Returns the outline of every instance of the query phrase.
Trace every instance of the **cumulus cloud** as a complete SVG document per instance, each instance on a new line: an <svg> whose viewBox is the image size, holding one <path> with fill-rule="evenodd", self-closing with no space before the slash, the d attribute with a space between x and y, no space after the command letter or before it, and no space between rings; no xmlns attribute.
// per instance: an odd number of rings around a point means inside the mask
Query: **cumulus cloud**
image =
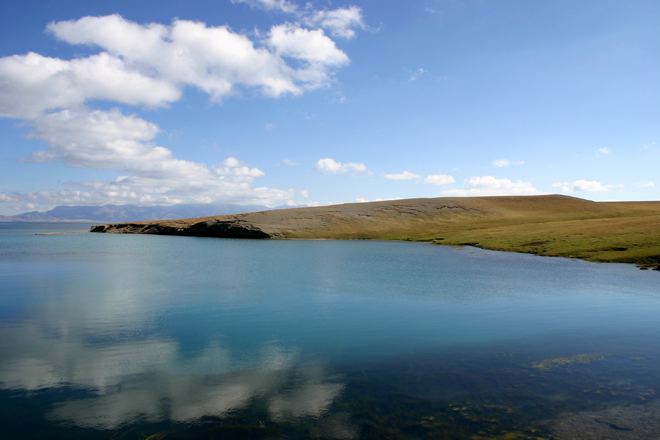
<svg viewBox="0 0 660 440"><path fill-rule="evenodd" d="M429 175L424 181L425 184L438 185L443 185L452 183L456 182L453 176L447 175L441 174L443 175Z"/></svg>
<svg viewBox="0 0 660 440"><path fill-rule="evenodd" d="M84 204L118 204L135 203L144 205L188 203L241 203L280 204L295 197L295 191L253 186L255 180L266 175L257 168L253 168L233 157L228 158L221 164L211 167L204 164L176 158L171 150L157 145L150 141L160 132L159 127L133 115L126 116L116 109L109 111L81 109L77 111L65 110L42 117L35 122L32 137L44 140L48 143L48 150L34 152L28 161L62 161L70 166L97 169L117 169L122 175L110 181L87 181L69 183L82 189L69 189L53 192L42 191L25 194L0 194L0 202L10 203L24 201L43 205Z"/></svg>
<svg viewBox="0 0 660 440"><path fill-rule="evenodd" d="M283 163L289 166L299 166L300 164L301 163L297 163L289 159L285 159L284 158Z"/></svg>
<svg viewBox="0 0 660 440"><path fill-rule="evenodd" d="M181 93L173 83L160 78L154 78L129 70L122 59L105 53L70 61L46 57L32 52L25 55L17 55L0 58L0 116L27 119L34 119L47 110L75 107L91 99L111 100L132 105L145 105L151 107L161 107L180 98Z"/></svg>
<svg viewBox="0 0 660 440"><path fill-rule="evenodd" d="M245 35L235 33L225 26L208 27L203 23L177 19L169 26L154 23L143 25L131 22L116 14L102 17L86 17L76 20L51 22L46 29L61 41L99 47L106 51L99 54L67 61L31 53L0 58L0 116L27 119L34 119L47 111L74 107L93 99L109 100L134 105L161 107L178 100L183 86L193 86L207 93L214 102L236 92L237 87L256 88L268 97L278 97L287 94L299 95L303 92L330 84L334 69L347 64L350 60L321 29L309 30L293 24L274 26L265 41L256 44ZM287 63L287 59L295 59L295 68Z"/></svg>
<svg viewBox="0 0 660 440"><path fill-rule="evenodd" d="M611 153L611 150L609 148L605 147L601 148L600 148L595 152L596 156L601 157L610 153Z"/></svg>
<svg viewBox="0 0 660 440"><path fill-rule="evenodd" d="M313 22L329 30L340 29L340 14L320 14L307 7L304 17L325 17L300 24L289 23L272 27L267 34L252 39L225 26L210 27L203 23L176 19L169 25L155 23L139 24L125 19L118 14L49 23L46 30L59 40L73 44L101 48L98 54L66 60L31 53L0 58L0 116L29 120L34 129L30 136L47 142L49 148L34 152L24 161L43 162L60 161L72 167L117 170L123 174L112 181L74 182L70 185L84 188L24 194L0 194L2 203L80 204L127 203L156 204L221 202L279 204L292 198L294 191L253 187L254 180L264 176L264 172L229 159L220 165L214 166L179 159L168 149L154 144L153 140L160 130L158 126L135 116L126 116L118 110L92 111L84 106L91 100L104 100L130 105L165 107L181 98L183 88L190 86L207 93L212 101L218 101L243 89L257 90L266 96L276 98L286 94L299 95L306 91L331 84L336 69L349 63L349 58L322 29L309 29L301 27ZM293 13L299 8L285 0L257 0L263 7ZM367 171L363 164L350 163L340 166L355 172ZM271 124L265 124L266 131L275 127ZM358 22L347 19L351 26Z"/></svg>
<svg viewBox="0 0 660 440"><path fill-rule="evenodd" d="M645 183L639 183L635 185L640 188L654 187L654 182L650 181Z"/></svg>
<svg viewBox="0 0 660 440"><path fill-rule="evenodd" d="M385 179L394 180L410 180L419 179L420 177L419 175L405 171L403 173L395 174L385 174L384 177Z"/></svg>
<svg viewBox="0 0 660 440"><path fill-rule="evenodd" d="M308 83L313 84L313 78L305 78L314 74L324 74L322 67L329 66L340 66L346 64L349 60L347 55L336 47L335 43L325 35L322 29L309 30L289 23L272 27L267 43L278 55L306 61L310 63L309 68L297 71L295 76L306 79ZM316 81L322 81L319 77Z"/></svg>
<svg viewBox="0 0 660 440"><path fill-rule="evenodd" d="M464 182L462 189L458 189L442 191L441 194L445 195L464 196L475 196L518 195L532 195L539 194L539 191L529 182L518 181L514 182L508 179L504 178L499 179L492 176L474 176Z"/></svg>
<svg viewBox="0 0 660 440"><path fill-rule="evenodd" d="M600 182L596 181L588 181L583 179L581 180L577 180L572 183L556 183L551 186L556 187L561 187L563 191L568 193L579 192L606 192L613 188L620 188L624 185L604 185Z"/></svg>
<svg viewBox="0 0 660 440"><path fill-rule="evenodd" d="M353 176L355 176L361 172L369 173L369 171L365 165L366 164L352 162L346 163L342 163L330 158L323 158L316 162L315 167L320 173L325 174L343 174L349 171L353 171Z"/></svg>
<svg viewBox="0 0 660 440"><path fill-rule="evenodd" d="M132 66L160 75L175 83L193 85L210 94L215 101L232 92L235 85L242 85L260 88L265 95L276 97L286 93L300 94L304 89L315 88L328 82L329 67L347 63L348 58L321 30L311 31L292 24L274 26L267 41L278 53L274 53L263 47L257 47L247 36L235 33L225 26L208 27L203 23L177 19L169 26L157 24L141 25L128 21L117 15L101 17L85 17L76 21L52 23L47 28L59 38L73 44L96 45L130 62ZM296 68L287 65L280 55L296 58L302 65Z"/></svg>
<svg viewBox="0 0 660 440"><path fill-rule="evenodd" d="M85 109L78 110L65 110L47 115L36 120L34 124L35 129L29 136L44 140L49 144L49 150L32 152L30 160L38 162L53 161L60 158L69 165L76 167L103 169L118 167L144 166L146 162L163 160L171 153L166 149L145 143L154 138L160 130L158 126L133 115L125 116L117 108L110 111L92 111Z"/></svg>

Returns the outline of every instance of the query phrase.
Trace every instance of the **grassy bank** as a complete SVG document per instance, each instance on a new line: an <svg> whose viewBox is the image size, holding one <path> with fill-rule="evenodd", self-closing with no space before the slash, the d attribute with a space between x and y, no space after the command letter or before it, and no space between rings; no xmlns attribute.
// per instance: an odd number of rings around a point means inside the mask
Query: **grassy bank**
<svg viewBox="0 0 660 440"><path fill-rule="evenodd" d="M437 244L448 245L469 245L492 250L528 253L546 256L578 258L596 262L612 262L636 264L643 268L660 267L660 204L654 203L613 203L600 205L610 209L577 213L566 218L556 219L561 214L549 213L540 218L536 215L512 217L479 219L445 227L436 227L431 230L424 228L401 235L391 235L383 238L422 241L433 241Z"/></svg>
<svg viewBox="0 0 660 440"><path fill-rule="evenodd" d="M632 263L645 267L660 267L660 202L595 202L577 198L557 195L540 196L410 199L279 210L191 219L155 221L106 225L97 232L122 233L138 233L248 238L349 239L388 239L418 241L430 241L445 245L472 245L486 249L585 259L590 261Z"/></svg>

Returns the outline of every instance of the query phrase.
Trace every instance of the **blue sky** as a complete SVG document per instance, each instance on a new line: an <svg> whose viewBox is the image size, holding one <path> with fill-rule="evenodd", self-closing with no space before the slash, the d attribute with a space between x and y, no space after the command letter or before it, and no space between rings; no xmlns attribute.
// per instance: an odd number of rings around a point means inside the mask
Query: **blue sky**
<svg viewBox="0 0 660 440"><path fill-rule="evenodd" d="M563 194L595 200L660 200L660 4L656 0L640 1L429 0L409 1L297 2L293 0L137 1L7 1L0 5L0 214L11 214L63 205L217 203L307 205L401 198L451 196Z"/></svg>

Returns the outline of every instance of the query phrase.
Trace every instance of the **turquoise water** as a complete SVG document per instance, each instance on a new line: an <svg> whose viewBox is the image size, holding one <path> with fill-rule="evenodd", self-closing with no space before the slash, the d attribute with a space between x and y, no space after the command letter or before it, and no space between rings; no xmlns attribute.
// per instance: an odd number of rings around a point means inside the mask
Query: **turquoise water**
<svg viewBox="0 0 660 440"><path fill-rule="evenodd" d="M34 233L85 230L89 224L0 224L0 414L5 438L386 438L505 438L551 438L553 425L566 414L633 405L654 405L660 385L660 273L624 266L412 243L368 241L272 241L101 234L38 235Z"/></svg>

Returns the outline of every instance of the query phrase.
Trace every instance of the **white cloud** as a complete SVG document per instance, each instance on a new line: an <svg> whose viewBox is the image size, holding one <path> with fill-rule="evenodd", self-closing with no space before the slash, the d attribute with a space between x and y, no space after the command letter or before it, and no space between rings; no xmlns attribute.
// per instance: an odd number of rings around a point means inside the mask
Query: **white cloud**
<svg viewBox="0 0 660 440"><path fill-rule="evenodd" d="M595 152L596 156L601 157L610 153L611 153L611 150L609 148L605 147L601 148L600 148Z"/></svg>
<svg viewBox="0 0 660 440"><path fill-rule="evenodd" d="M636 184L637 187L642 188L650 187L654 187L654 182L650 181L645 183L640 183Z"/></svg>
<svg viewBox="0 0 660 440"><path fill-rule="evenodd" d="M395 198L377 198L373 200L369 200L364 198L356 198L356 202L359 203L377 202L382 201L401 200L403 199L401 197L397 197Z"/></svg>
<svg viewBox="0 0 660 440"><path fill-rule="evenodd" d="M318 10L313 7L311 3L307 3L304 8L300 8L294 3L284 0L230 0L234 3L246 3L253 7L260 7L267 11L276 11L292 15L310 27L319 26L329 31L332 36L350 39L356 36L354 28L367 29L363 19L362 9L356 6L350 6L346 8L340 8L333 10Z"/></svg>
<svg viewBox="0 0 660 440"><path fill-rule="evenodd" d="M506 167L512 164L515 165L522 165L526 162L522 161L517 161L512 163L512 162L506 159L500 159L493 161L493 163L496 167Z"/></svg>
<svg viewBox="0 0 660 440"><path fill-rule="evenodd" d="M409 82L413 82L417 80L420 77L428 72L428 71L422 68L419 68L411 75L408 81Z"/></svg>
<svg viewBox="0 0 660 440"><path fill-rule="evenodd" d="M125 116L117 108L110 111L90 111L84 108L77 111L65 110L47 115L36 120L34 124L35 130L29 136L44 140L49 144L49 150L34 152L31 157L32 161L43 162L61 159L70 166L101 169L139 165L143 166L146 161L162 159L170 152L162 147L155 147L144 142L154 138L160 131L159 127L133 115Z"/></svg>
<svg viewBox="0 0 660 440"><path fill-rule="evenodd" d="M429 175L424 181L425 184L440 185L444 185L456 182L453 176L447 175L441 174L443 175Z"/></svg>
<svg viewBox="0 0 660 440"><path fill-rule="evenodd" d="M12 196L5 193L0 193L0 203L13 203L18 201L18 199L16 196Z"/></svg>
<svg viewBox="0 0 660 440"><path fill-rule="evenodd" d="M352 162L346 163L342 163L330 158L319 159L315 165L315 167L320 173L325 174L343 174L349 171L353 171L353 176L355 176L361 172L370 173L366 166L362 163L356 163Z"/></svg>
<svg viewBox="0 0 660 440"><path fill-rule="evenodd" d="M275 10L283 12L292 14L297 12L298 8L296 4L291 3L286 0L231 0L232 3L245 3L253 7L258 6L263 8L268 11Z"/></svg>
<svg viewBox="0 0 660 440"><path fill-rule="evenodd" d="M420 177L419 175L405 171L403 173L397 174L385 174L384 177L385 179L394 180L408 180L419 179Z"/></svg>
<svg viewBox="0 0 660 440"><path fill-rule="evenodd" d="M300 93L303 88L313 88L328 81L328 66L336 66L339 58L347 62L348 57L334 46L331 38L311 32L294 25L282 25L271 28L271 34L294 34L296 47L306 47L310 50L284 54L294 57L304 64L297 69L288 66L280 56L254 44L247 36L235 33L225 26L209 27L202 23L176 19L169 27L158 24L140 25L128 21L117 15L101 17L85 17L76 21L52 23L47 28L58 37L73 44L97 45L123 58L138 68L143 67L176 83L193 85L208 93L217 101L231 92L236 84L260 88L268 96L276 97L286 93ZM316 75L306 73L311 68Z"/></svg>
<svg viewBox="0 0 660 440"><path fill-rule="evenodd" d="M209 94L214 102L236 92L237 87L254 87L270 98L288 94L299 95L305 91L331 84L334 68L347 64L350 60L321 29L311 31L292 24L274 26L265 42L267 47L258 46L245 35L234 33L227 26L208 27L203 23L177 19L169 26L154 23L142 25L126 20L117 14L102 17L84 17L80 19L50 23L46 29L59 39L72 44L82 44L101 47L105 52L85 58L78 58L70 61L45 57L35 53L0 58L0 116L33 119L46 111L74 107L92 99L109 100L133 105L162 106L180 99L182 86L193 86ZM295 58L295 67L288 65L284 58Z"/></svg>
<svg viewBox="0 0 660 440"><path fill-rule="evenodd" d="M583 179L581 180L577 180L572 183L556 183L551 186L556 187L561 187L563 191L568 193L579 192L606 192L613 188L623 187L620 185L604 185L597 181L588 181Z"/></svg>
<svg viewBox="0 0 660 440"><path fill-rule="evenodd" d="M285 159L284 158L283 163L290 166L296 166L300 165L300 164L293 161L289 159Z"/></svg>
<svg viewBox="0 0 660 440"><path fill-rule="evenodd" d="M305 19L308 24L315 25L319 25L324 28L329 30L331 34L336 37L351 38L355 37L355 32L353 28L358 27L365 28L361 8L355 6L351 6L347 8L339 8L335 10L327 10L317 11Z"/></svg>
<svg viewBox="0 0 660 440"><path fill-rule="evenodd" d="M514 182L505 178L499 179L492 176L474 176L464 182L463 189L459 189L442 191L441 195L468 196L523 195L530 195L539 194L538 190L529 182L518 181Z"/></svg>
<svg viewBox="0 0 660 440"><path fill-rule="evenodd" d="M168 149L154 144L153 140L160 130L158 126L133 115L126 116L118 110L94 111L84 107L91 99L152 107L165 107L181 98L183 87L192 86L208 94L213 102L245 89L254 89L269 97L279 97L286 94L299 95L306 91L332 84L336 69L349 63L349 58L322 29L308 29L301 26L318 25L336 36L350 37L353 27L362 25L361 10L355 7L330 11L317 11L308 5L303 10L287 0L255 0L247 2L266 8L299 15L303 24L284 24L272 27L265 37L252 37L234 32L226 26L210 27L203 23L176 19L170 24L140 24L124 19L118 14L49 23L46 30L60 40L73 44L101 48L98 54L66 60L31 53L0 58L0 116L30 120L34 129L30 136L47 142L48 147L23 160L37 162L60 161L72 167L118 170L123 175L111 181L71 182L70 186L82 188L24 194L0 194L2 203L67 204L139 203L152 204L231 202L236 203L281 203L295 196L295 191L254 187L253 182L265 174L260 170L231 160L216 166L179 159ZM321 160L318 171L331 173L370 172L363 163L325 163ZM263 126L267 130L275 127L270 123Z"/></svg>
<svg viewBox="0 0 660 440"><path fill-rule="evenodd" d="M269 131L273 130L275 127L275 125L271 123L266 123L264 127L264 130Z"/></svg>
<svg viewBox="0 0 660 440"><path fill-rule="evenodd" d="M75 107L91 99L109 100L134 105L146 105L152 107L160 107L179 99L181 94L175 85L166 80L146 76L136 71L129 70L122 59L105 53L69 61L41 56L35 53L0 58L0 116L27 119L34 119L47 110Z"/></svg>
<svg viewBox="0 0 660 440"><path fill-rule="evenodd" d="M33 153L29 161L60 160L71 166L98 169L118 169L123 175L106 182L96 181L74 182L69 184L84 189L22 194L0 195L0 202L7 203L25 201L42 205L83 204L118 204L135 203L144 205L188 203L256 203L269 205L280 204L295 197L295 191L253 186L255 180L266 175L257 168L253 168L233 157L227 158L222 164L208 168L205 164L179 159L168 149L149 142L160 132L158 127L133 115L127 117L117 110L105 111L81 109L77 111L66 110L40 118L35 123L35 129L31 136L45 140L48 144L48 150Z"/></svg>
<svg viewBox="0 0 660 440"><path fill-rule="evenodd" d="M348 56L342 51L338 49L333 41L325 35L322 29L310 30L302 28L292 24L282 24L272 28L267 41L268 45L274 49L276 53L301 60L305 60L314 63L320 63L339 66L348 63Z"/></svg>

